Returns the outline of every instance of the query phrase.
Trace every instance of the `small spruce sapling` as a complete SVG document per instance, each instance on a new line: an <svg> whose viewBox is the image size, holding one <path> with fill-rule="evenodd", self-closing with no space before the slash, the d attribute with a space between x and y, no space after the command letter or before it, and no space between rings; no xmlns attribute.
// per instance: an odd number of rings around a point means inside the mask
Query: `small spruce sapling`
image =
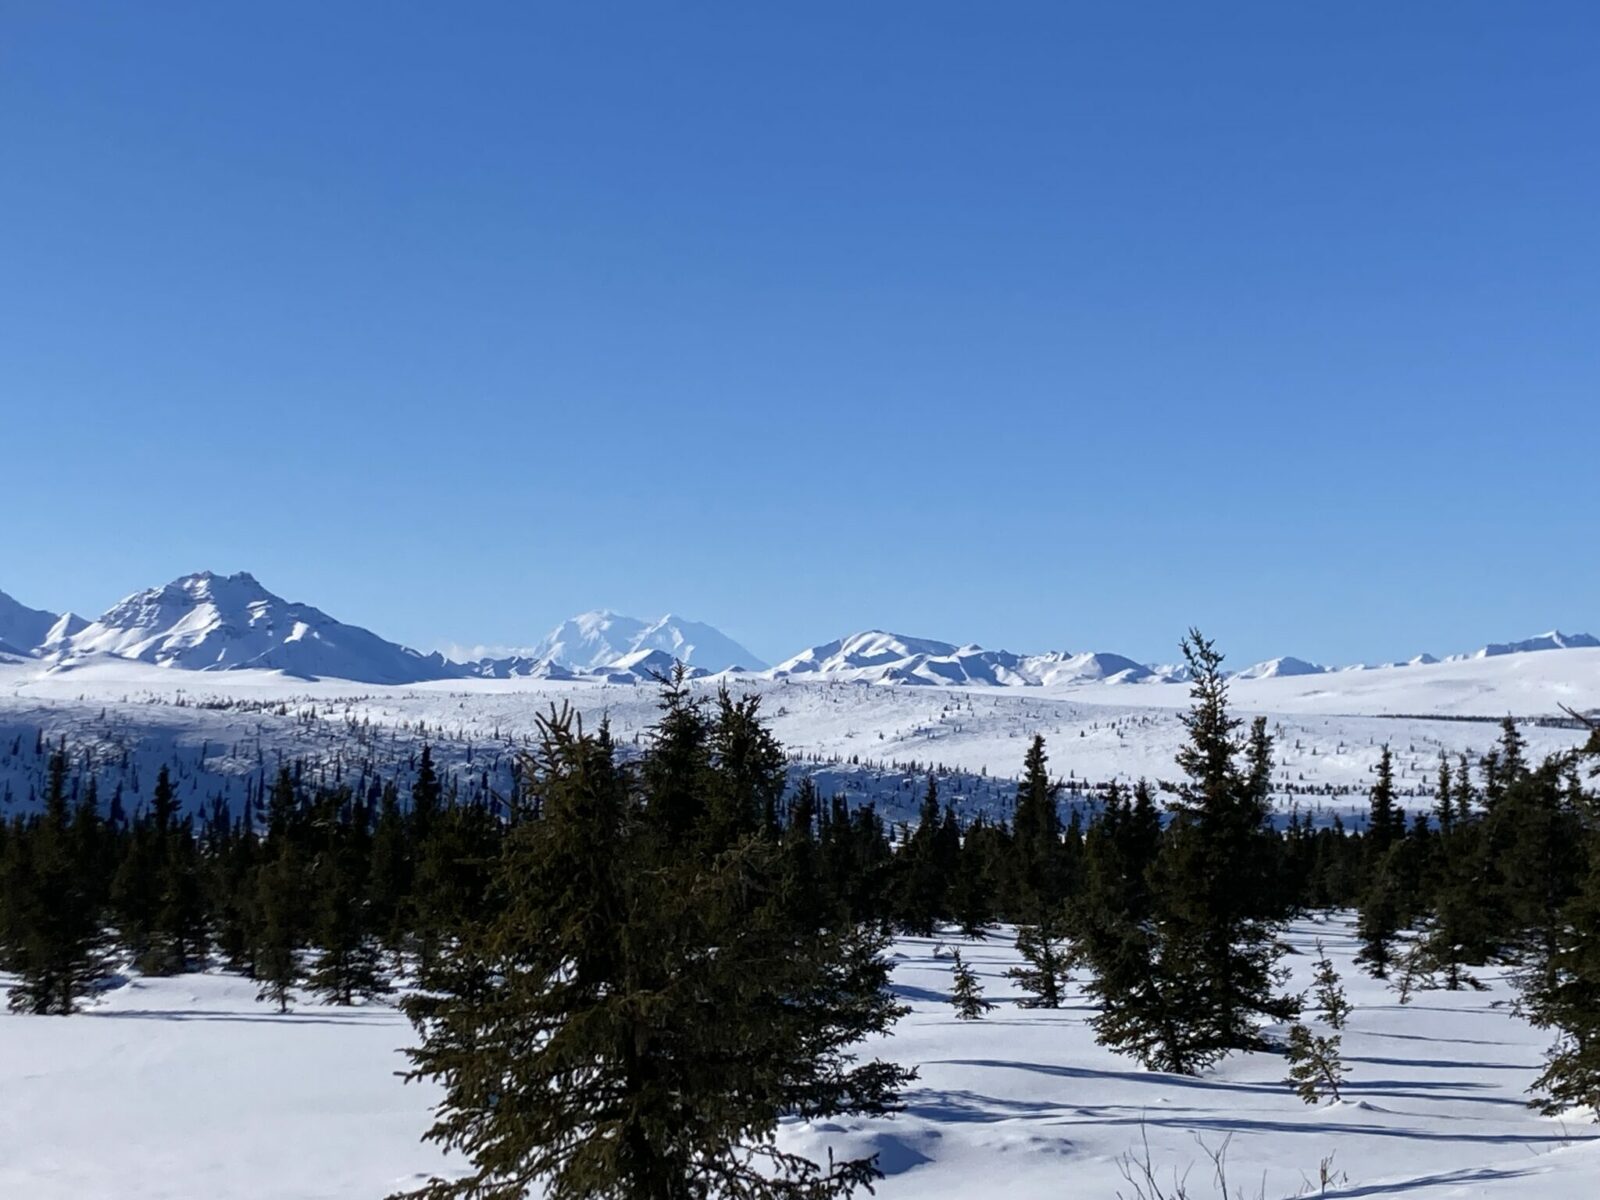
<svg viewBox="0 0 1600 1200"><path fill-rule="evenodd" d="M1297 1095L1307 1104L1318 1104L1325 1093L1337 1102L1341 1097L1340 1089L1347 1069L1340 1056L1341 1038L1337 1033L1324 1036L1316 1036L1303 1024L1297 1023L1290 1028L1288 1040L1289 1081L1293 1084Z"/></svg>
<svg viewBox="0 0 1600 1200"><path fill-rule="evenodd" d="M1316 944L1318 955L1314 980L1313 994L1318 1014L1324 1022L1337 1031L1343 1029L1352 1007L1341 985L1341 980L1320 939Z"/></svg>
<svg viewBox="0 0 1600 1200"><path fill-rule="evenodd" d="M951 999L958 1018L966 1020L978 1019L996 1006L985 998L976 973L961 959L960 951L956 950L953 957L953 972L954 986Z"/></svg>
<svg viewBox="0 0 1600 1200"><path fill-rule="evenodd" d="M1414 990L1426 986L1431 982L1425 944L1419 941L1413 943L1400 958L1400 970L1395 982L1395 989L1398 994L1398 1002L1403 1005L1409 1004Z"/></svg>

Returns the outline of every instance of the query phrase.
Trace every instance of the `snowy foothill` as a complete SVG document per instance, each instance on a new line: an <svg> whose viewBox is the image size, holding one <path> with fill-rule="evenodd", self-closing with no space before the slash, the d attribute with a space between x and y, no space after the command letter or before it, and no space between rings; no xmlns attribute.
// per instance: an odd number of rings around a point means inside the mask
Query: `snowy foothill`
<svg viewBox="0 0 1600 1200"><path fill-rule="evenodd" d="M1506 1200L1588 1200L1600 1175L1600 1129L1583 1112L1544 1118L1525 1104L1548 1037L1515 1016L1509 983L1488 971L1486 992L1419 991L1407 1005L1353 964L1354 934L1348 917L1313 915L1290 925L1292 989L1308 988L1318 940L1325 945L1355 1006L1342 1038L1349 1073L1342 1099L1307 1106L1286 1085L1284 1059L1272 1053L1235 1054L1199 1078L1149 1072L1095 1044L1086 1002L1074 986L1060 1011L1021 1008L1006 971L1020 961L1004 929L983 940L903 938L894 944L893 986L911 1010L872 1052L918 1068L902 1115L784 1125L782 1144L814 1155L879 1153L882 1200L959 1200L1000 1194L1020 1200L1133 1196L1122 1169L1145 1155L1164 1182L1187 1173L1191 1196L1212 1197L1209 1151L1225 1150L1229 1180L1251 1197L1502 1197ZM437 1093L397 1078L412 1029L389 1003L342 1009L301 1002L286 1016L255 1000L255 983L208 972L166 979L122 978L82 1013L66 1018L0 1014L0 1195L38 1200L152 1200L179 1195L221 1200L369 1200L461 1166L419 1141ZM959 946L996 1008L980 1021L958 1020L950 1005L951 949Z"/></svg>
<svg viewBox="0 0 1600 1200"><path fill-rule="evenodd" d="M363 764L402 776L424 741L462 785L503 789L540 713L569 702L593 722L605 717L623 748L636 744L657 717L657 693L648 682L597 679L483 678L388 686L336 679L306 680L266 670L191 671L100 655L65 669L32 659L0 664L0 796L25 797L38 768L33 740L66 738L68 747L114 771L175 757L188 761L187 795L233 799L269 765L295 759L335 772ZM1046 737L1053 772L1068 785L1174 778L1186 685L1067 685L1045 688L883 686L821 677L735 675L695 680L703 695L721 686L762 695L764 713L802 771L825 773L818 785L876 803L893 820L913 816L928 770L950 771L944 791L962 816L1007 814L1028 738ZM1571 749L1584 735L1574 726L1539 722L1562 717L1561 707L1600 708L1600 648L1479 658L1388 670L1233 680L1230 694L1241 715L1268 715L1276 741L1275 794L1280 810L1296 807L1322 819L1362 812L1381 748L1393 749L1402 804L1415 809L1430 792L1441 755L1476 757L1492 746L1502 716L1517 715L1534 755Z"/></svg>

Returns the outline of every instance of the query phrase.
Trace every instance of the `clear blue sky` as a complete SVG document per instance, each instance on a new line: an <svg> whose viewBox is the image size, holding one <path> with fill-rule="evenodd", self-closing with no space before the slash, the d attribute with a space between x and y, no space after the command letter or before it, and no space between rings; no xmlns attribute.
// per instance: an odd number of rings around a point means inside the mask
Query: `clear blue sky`
<svg viewBox="0 0 1600 1200"><path fill-rule="evenodd" d="M1092 648L1169 659L1181 629L1197 621L1239 662L1285 652L1334 662L1453 650L1546 628L1600 626L1600 5L1581 3L988 5L909 2L863 4L27 4L0 6L0 588L34 605L96 612L126 592L196 569L251 570L269 587L411 644L529 641L573 610L678 611L719 625L769 658L865 626L1019 649Z"/></svg>

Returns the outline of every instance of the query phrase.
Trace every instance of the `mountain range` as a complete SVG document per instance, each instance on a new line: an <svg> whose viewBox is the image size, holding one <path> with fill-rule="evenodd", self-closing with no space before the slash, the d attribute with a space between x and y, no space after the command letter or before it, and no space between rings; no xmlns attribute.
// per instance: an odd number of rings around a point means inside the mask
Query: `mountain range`
<svg viewBox="0 0 1600 1200"><path fill-rule="evenodd" d="M569 618L528 649L458 661L401 646L302 603L284 601L247 573L221 575L206 571L128 596L95 620L29 608L0 591L0 658L40 660L55 671L109 658L137 661L180 670L265 669L305 678L334 678L374 684L408 684L464 678L533 678L633 682L651 681L682 660L694 676L748 672L776 679L809 678L877 684L998 687L1181 682L1187 677L1181 667L1146 664L1109 652L1023 654L870 630L808 648L772 667L711 625L669 614L651 622L603 610ZM1490 644L1445 661L1600 646L1593 635L1552 632L1519 641ZM1247 667L1236 677L1262 679L1382 668L1329 667L1286 655ZM1441 661L1425 654L1390 668Z"/></svg>

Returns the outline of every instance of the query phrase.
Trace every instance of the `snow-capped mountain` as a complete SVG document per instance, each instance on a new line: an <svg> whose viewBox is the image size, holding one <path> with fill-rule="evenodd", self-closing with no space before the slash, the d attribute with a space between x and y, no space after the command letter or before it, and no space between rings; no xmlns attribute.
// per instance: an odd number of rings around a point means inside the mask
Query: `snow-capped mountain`
<svg viewBox="0 0 1600 1200"><path fill-rule="evenodd" d="M713 673L737 667L747 670L764 670L768 664L710 625L669 614L649 622L599 609L579 615L561 623L525 655L515 656L529 663L546 662L581 671L617 665L619 661L643 651L659 651L692 666Z"/></svg>
<svg viewBox="0 0 1600 1200"><path fill-rule="evenodd" d="M1115 653L1054 651L1029 655L872 629L808 648L770 669L750 651L712 626L669 614L651 622L599 609L564 621L531 649L464 663L402 647L358 626L347 625L308 605L284 601L245 573L225 576L203 571L128 597L93 622L27 607L0 591L0 655L10 660L40 659L53 670L72 669L95 657L121 658L186 670L268 669L306 678L326 677L378 685L475 678L649 683L682 660L693 675L756 674L768 679L812 679L892 685L1008 687L1183 683L1189 676L1183 665L1145 664ZM1269 659L1232 674L1243 681L1394 670L1441 662L1423 653L1403 663L1333 667L1291 656ZM1443 661L1456 662L1544 651L1600 648L1600 637L1553 631L1522 640L1488 645Z"/></svg>
<svg viewBox="0 0 1600 1200"><path fill-rule="evenodd" d="M332 677L373 684L410 683L452 677L460 670L439 655L425 655L385 640L363 628L344 624L308 605L288 602L268 591L247 572L223 577L208 571L179 578L163 587L131 594L92 623L48 646L48 654L58 666L70 666L94 655L109 655L173 668L194 670L267 669L304 677Z"/></svg>
<svg viewBox="0 0 1600 1200"><path fill-rule="evenodd" d="M1466 657L1475 658L1497 657L1502 655L1564 649L1600 647L1600 639L1588 634L1564 634L1556 629L1527 639L1509 643L1490 643Z"/></svg>
<svg viewBox="0 0 1600 1200"><path fill-rule="evenodd" d="M1117 654L1056 652L1027 656L1001 650L988 650L974 644L959 647L949 643L870 630L807 649L769 671L771 677L819 677L866 683L959 686L1041 686L1092 681L1135 682L1156 677L1150 668Z"/></svg>
<svg viewBox="0 0 1600 1200"><path fill-rule="evenodd" d="M1330 669L1321 665L1291 656L1283 656L1255 664L1238 672L1237 677L1247 679L1275 678L1310 675L1327 673Z"/></svg>
<svg viewBox="0 0 1600 1200"><path fill-rule="evenodd" d="M57 614L24 606L6 593L0 591L0 651L19 656L35 655L46 644L58 641L79 631L85 626L84 620L71 613Z"/></svg>

